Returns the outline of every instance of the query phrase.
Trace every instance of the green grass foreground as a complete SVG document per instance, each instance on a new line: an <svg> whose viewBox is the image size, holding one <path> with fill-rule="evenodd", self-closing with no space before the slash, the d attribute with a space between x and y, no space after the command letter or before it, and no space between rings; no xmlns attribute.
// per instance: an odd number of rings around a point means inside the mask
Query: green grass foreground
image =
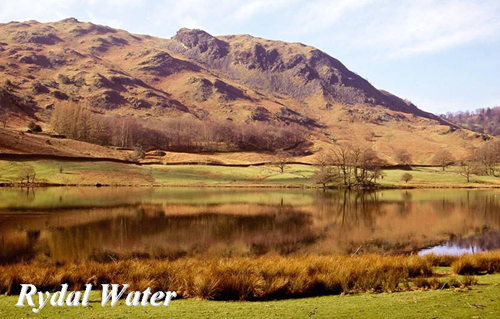
<svg viewBox="0 0 500 319"><path fill-rule="evenodd" d="M396 293L383 293L377 294L369 293L354 295L332 296L261 302L231 302L209 301L193 299L181 300L173 300L169 307L128 307L121 301L117 307L101 307L100 303L101 297L100 292L93 292L89 308L45 307L40 314L33 314L30 308L26 307L22 308L14 306L17 301L18 296L0 296L0 318L7 318L119 318L277 318L497 318L500 313L500 274L479 276L478 284L468 289L452 290L426 290Z"/></svg>
<svg viewBox="0 0 500 319"><path fill-rule="evenodd" d="M35 170L37 182L44 183L68 185L94 185L98 183L105 185L156 186L225 186L242 187L246 186L263 187L316 187L313 177L318 168L313 166L295 164L286 166L283 174L278 167L272 165L245 167L232 167L201 165L138 165L107 162L61 162L49 160L29 161L12 161L0 160L0 183L10 183L19 181L19 173L22 167L29 166ZM500 187L500 178L492 176L472 176L469 184L465 178L459 174L457 167L450 167L444 172L439 168L415 168L411 171L399 170L384 170L384 179L379 179L377 183L385 187ZM405 172L413 175L413 179L407 183L400 179Z"/></svg>

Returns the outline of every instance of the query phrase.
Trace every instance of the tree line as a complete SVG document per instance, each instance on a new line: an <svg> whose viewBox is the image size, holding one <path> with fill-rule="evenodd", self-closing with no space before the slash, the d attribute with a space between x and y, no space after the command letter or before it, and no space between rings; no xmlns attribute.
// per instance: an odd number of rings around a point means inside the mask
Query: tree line
<svg viewBox="0 0 500 319"><path fill-rule="evenodd" d="M500 106L490 108L482 108L475 111L470 111L449 112L440 116L445 119L461 126L480 133L488 134L496 136L500 136Z"/></svg>
<svg viewBox="0 0 500 319"><path fill-rule="evenodd" d="M480 175L497 176L497 168L500 163L500 140L494 140L484 144L481 148L474 148L470 149L467 155L459 161L460 169L460 174L464 176L469 183L472 175Z"/></svg>
<svg viewBox="0 0 500 319"><path fill-rule="evenodd" d="M337 147L330 152L320 154L317 158L317 164L319 168L314 175L314 179L316 183L326 187L331 184L349 188L366 188L375 187L378 179L384 178L383 169L389 165L387 161L379 157L375 151L369 148L346 146L341 145ZM470 148L465 156L456 159L451 152L445 149L440 150L435 153L431 160L433 165L439 167L444 171L450 166L457 166L459 174L465 177L468 183L473 175L482 175L497 176L497 168L500 164L500 140L493 140L484 144L478 148ZM393 157L397 164L404 168L411 170L411 166L413 162L413 155L405 149L395 149ZM401 180L407 183L414 178L408 171L401 176Z"/></svg>
<svg viewBox="0 0 500 319"><path fill-rule="evenodd" d="M161 121L147 121L128 116L108 115L97 113L83 106L68 103L59 105L52 111L51 122L54 131L69 138L101 145L128 148L158 149L176 151L210 152L215 151L274 151L293 147L305 140L304 131L295 125L285 125L262 123L237 123L229 121L219 122L189 118L172 118Z"/></svg>

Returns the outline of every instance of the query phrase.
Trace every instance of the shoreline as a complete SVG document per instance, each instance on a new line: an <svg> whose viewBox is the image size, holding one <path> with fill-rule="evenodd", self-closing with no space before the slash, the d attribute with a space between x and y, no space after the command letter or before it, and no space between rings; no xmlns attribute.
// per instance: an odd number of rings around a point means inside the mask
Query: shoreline
<svg viewBox="0 0 500 319"><path fill-rule="evenodd" d="M381 185L377 187L367 188L330 187L323 188L318 186L302 185L297 184L287 185L243 184L221 184L217 185L209 184L112 184L90 183L77 184L73 183L66 184L56 183L35 183L35 185L21 185L18 183L0 183L0 188L21 189L64 187L76 188L80 187L111 188L115 187L118 188L212 188L265 189L305 189L329 191L334 190L367 191L394 190L429 189L475 189L479 190L496 189L500 189L500 185L486 185L482 186L474 185L469 186L463 185L419 185L399 186Z"/></svg>

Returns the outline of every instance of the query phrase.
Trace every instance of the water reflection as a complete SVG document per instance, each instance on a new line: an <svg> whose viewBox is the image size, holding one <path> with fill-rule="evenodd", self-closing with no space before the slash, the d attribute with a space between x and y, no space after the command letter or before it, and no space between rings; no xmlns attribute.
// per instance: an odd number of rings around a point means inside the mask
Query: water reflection
<svg viewBox="0 0 500 319"><path fill-rule="evenodd" d="M468 253L474 253L483 251L500 249L500 232L496 231L490 231L479 235L462 238L461 236L452 236L452 238L444 243L428 248L423 249L418 253L421 255L431 254L442 255L460 255Z"/></svg>
<svg viewBox="0 0 500 319"><path fill-rule="evenodd" d="M273 253L282 254L312 254L365 252L388 253L418 251L423 247L440 246L432 248L435 252L448 247L459 253L471 246L484 250L499 248L500 232L500 192L480 190L392 190L366 193L360 192L303 190L211 189L93 188L51 188L35 190L0 189L0 263L39 258L47 258L59 261L68 260L99 259L138 257L174 257L206 254L226 256Z"/></svg>
<svg viewBox="0 0 500 319"><path fill-rule="evenodd" d="M422 256L430 254L441 255L455 255L472 254L478 252L485 251L479 247L475 246L470 246L462 247L458 245L450 244L442 244L444 245L439 245L421 250L418 254Z"/></svg>

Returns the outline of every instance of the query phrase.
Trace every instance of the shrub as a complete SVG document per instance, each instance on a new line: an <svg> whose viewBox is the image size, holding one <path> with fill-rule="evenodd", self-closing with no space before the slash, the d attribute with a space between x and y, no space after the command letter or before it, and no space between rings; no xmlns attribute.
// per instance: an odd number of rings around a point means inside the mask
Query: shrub
<svg viewBox="0 0 500 319"><path fill-rule="evenodd" d="M406 183L407 183L413 179L413 176L411 174L407 173L406 173L401 176L401 180L405 182Z"/></svg>

